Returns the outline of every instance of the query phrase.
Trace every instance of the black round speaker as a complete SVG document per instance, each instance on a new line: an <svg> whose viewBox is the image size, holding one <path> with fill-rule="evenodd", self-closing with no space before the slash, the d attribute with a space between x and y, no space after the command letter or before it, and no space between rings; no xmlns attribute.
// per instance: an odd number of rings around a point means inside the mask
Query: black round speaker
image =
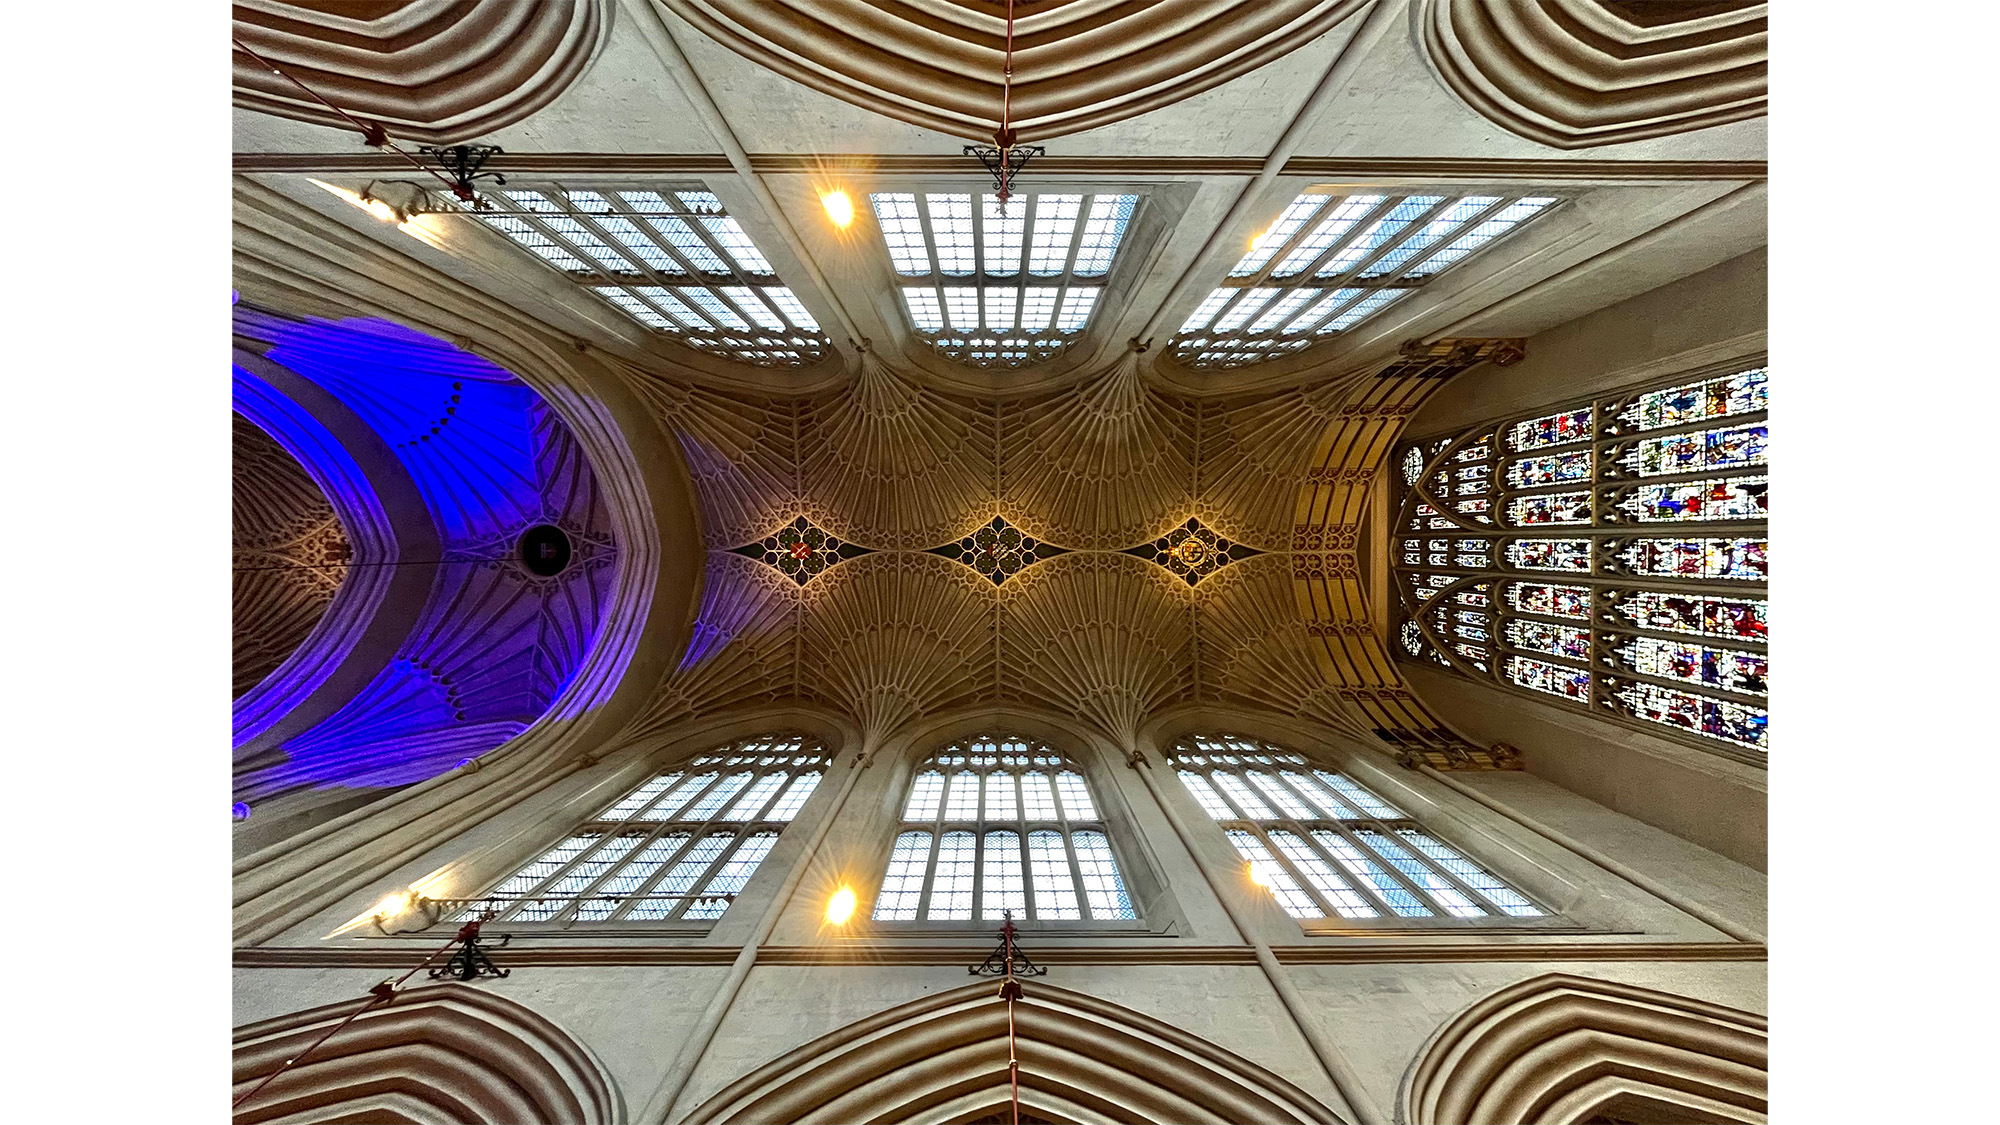
<svg viewBox="0 0 2000 1125"><path fill-rule="evenodd" d="M528 529L519 539L519 552L522 563L532 574L542 577L552 577L561 573L567 566L572 556L572 548L568 535L555 525L541 524Z"/></svg>

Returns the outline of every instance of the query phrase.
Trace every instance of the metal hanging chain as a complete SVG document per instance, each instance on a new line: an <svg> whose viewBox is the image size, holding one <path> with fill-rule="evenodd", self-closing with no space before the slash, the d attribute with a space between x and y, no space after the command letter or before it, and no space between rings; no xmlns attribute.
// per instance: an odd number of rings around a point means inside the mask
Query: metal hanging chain
<svg viewBox="0 0 2000 1125"><path fill-rule="evenodd" d="M1014 1125L1020 1122L1019 1095L1019 1069L1015 1025L1015 1002L1025 994L1016 972L1017 966L1022 975L1037 976L1046 975L1047 969L1036 965L1015 944L1017 929L1012 920L1011 909L1003 913L1000 944L981 965L969 967L968 972L974 975L999 975L1004 978L998 994L1007 1002L1008 1036L1008 1065Z"/></svg>
<svg viewBox="0 0 2000 1125"><path fill-rule="evenodd" d="M1014 29L1014 0L1008 0L1006 22L1005 50L1003 66L1003 109L1000 125L993 135L994 146L964 145L963 152L978 159L995 178L997 199L1003 214L1007 203L1012 197L1011 185L1013 178L1033 156L1045 154L1044 146L1022 146L1015 143L1017 137L1011 123L1011 90Z"/></svg>
<svg viewBox="0 0 2000 1125"><path fill-rule="evenodd" d="M443 952L470 936L476 938L480 922L475 920L462 928L458 934L434 951L401 977L392 981L386 980L372 987L369 995L356 1010L302 1051L288 1059L255 1087L232 1102L232 1110L239 1108L243 1103L256 1095L278 1077L297 1064L373 1006L392 1000L401 986Z"/></svg>

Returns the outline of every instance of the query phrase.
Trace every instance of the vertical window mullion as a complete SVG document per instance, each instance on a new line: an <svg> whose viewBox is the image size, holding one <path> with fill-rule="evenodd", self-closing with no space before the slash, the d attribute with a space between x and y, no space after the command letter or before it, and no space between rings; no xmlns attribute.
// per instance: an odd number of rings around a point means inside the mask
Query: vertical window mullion
<svg viewBox="0 0 2000 1125"><path fill-rule="evenodd" d="M746 830L737 830L729 841L720 850L714 859L699 875L690 882L680 901L673 907L670 917L674 919L682 919L701 894L701 890L712 880L748 836ZM726 834L728 830L709 823L698 833L697 839Z"/></svg>
<svg viewBox="0 0 2000 1125"><path fill-rule="evenodd" d="M1312 847L1311 838L1296 821L1281 820L1256 824L1250 829L1263 843L1267 851L1290 875L1295 883L1317 903L1326 918L1344 918L1343 914L1320 892L1313 879L1300 869L1286 851L1270 838L1269 829L1281 830L1304 842L1308 848Z"/></svg>
<svg viewBox="0 0 2000 1125"><path fill-rule="evenodd" d="M699 840L699 834L689 832L687 840L664 858L656 870L642 880L614 911L608 920L619 920L630 914L652 891ZM660 831L634 851L641 852L656 839L664 836L667 825L663 824ZM683 827L680 831L689 831Z"/></svg>
<svg viewBox="0 0 2000 1125"><path fill-rule="evenodd" d="M1352 288L1344 279L1354 274L1353 268L1332 277L1320 278L1317 273L1332 259L1336 257L1351 243L1365 236L1375 223L1393 213L1406 196L1392 194L1383 196L1380 202L1353 222L1343 235L1321 251L1316 257L1295 274L1287 275L1287 280L1298 285L1315 284L1331 289Z"/></svg>

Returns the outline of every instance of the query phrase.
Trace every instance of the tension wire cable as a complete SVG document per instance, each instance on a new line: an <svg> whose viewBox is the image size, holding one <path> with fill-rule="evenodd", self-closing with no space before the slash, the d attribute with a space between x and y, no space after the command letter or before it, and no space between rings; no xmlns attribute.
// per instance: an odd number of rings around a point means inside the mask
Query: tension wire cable
<svg viewBox="0 0 2000 1125"><path fill-rule="evenodd" d="M377 1003L391 1000L401 986L438 956L466 937L468 929L475 938L480 922L469 923L441 947L433 951L407 973L393 981L385 981L373 987L368 998L342 1021L302 1051L288 1059L255 1087L232 1102L232 1110L236 1109L279 1077Z"/></svg>
<svg viewBox="0 0 2000 1125"><path fill-rule="evenodd" d="M234 46L273 73L297 86L311 97L336 113L362 133L364 141L374 147L383 147L395 152L419 169L431 175L457 195L459 186L396 145L382 123L370 124L362 121L322 95L298 78L287 73L236 38L232 36ZM382 138L378 145L373 139L378 136Z"/></svg>

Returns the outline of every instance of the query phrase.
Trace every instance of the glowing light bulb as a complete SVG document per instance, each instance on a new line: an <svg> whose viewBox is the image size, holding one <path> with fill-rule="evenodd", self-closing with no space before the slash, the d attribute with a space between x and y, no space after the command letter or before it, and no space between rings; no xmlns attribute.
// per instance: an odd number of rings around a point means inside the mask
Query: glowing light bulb
<svg viewBox="0 0 2000 1125"><path fill-rule="evenodd" d="M837 190L821 195L821 201L831 220L837 228L845 229L852 222L854 215L854 207L850 198L844 191Z"/></svg>
<svg viewBox="0 0 2000 1125"><path fill-rule="evenodd" d="M847 922L854 913L857 901L854 891L850 888L843 886L830 899L825 915L827 922L838 925Z"/></svg>

